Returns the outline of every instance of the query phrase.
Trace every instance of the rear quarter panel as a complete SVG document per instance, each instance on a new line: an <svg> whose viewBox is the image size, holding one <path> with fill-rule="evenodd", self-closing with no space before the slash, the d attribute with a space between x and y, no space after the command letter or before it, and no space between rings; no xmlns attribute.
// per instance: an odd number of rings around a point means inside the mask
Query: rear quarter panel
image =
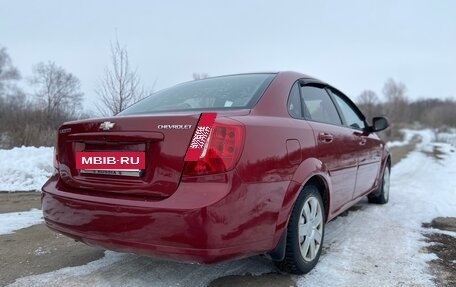
<svg viewBox="0 0 456 287"><path fill-rule="evenodd" d="M295 119L289 118L257 116L255 117L245 117L237 119L245 125L246 135L242 156L236 168L237 173L244 183L251 187L248 194L242 195L242 201L245 206L236 210L239 217L245 216L249 218L255 218L256 230L272 236L274 247L287 224L290 212L296 198L304 183L308 180L309 176L321 173L321 162L314 158L315 148L315 140L311 128L303 128L302 122L299 126ZM299 148L295 150L287 149L287 144L290 140L294 143L298 143ZM264 227L258 230L258 226Z"/></svg>

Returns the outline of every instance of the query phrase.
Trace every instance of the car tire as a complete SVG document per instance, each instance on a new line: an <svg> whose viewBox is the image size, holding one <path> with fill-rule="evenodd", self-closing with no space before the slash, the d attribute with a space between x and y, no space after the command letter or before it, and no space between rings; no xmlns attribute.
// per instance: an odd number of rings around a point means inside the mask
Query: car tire
<svg viewBox="0 0 456 287"><path fill-rule="evenodd" d="M380 204L384 204L388 203L389 199L390 185L390 167L388 164L384 169L382 177L382 181L378 188L375 192L368 195L368 202L371 203Z"/></svg>
<svg viewBox="0 0 456 287"><path fill-rule="evenodd" d="M295 274L305 274L312 270L317 263L321 253L324 235L325 219L325 212L322 198L316 186L308 185L303 188L297 199L293 208L286 232L287 232L285 255L284 259L280 261L275 261L276 265L284 272Z"/></svg>

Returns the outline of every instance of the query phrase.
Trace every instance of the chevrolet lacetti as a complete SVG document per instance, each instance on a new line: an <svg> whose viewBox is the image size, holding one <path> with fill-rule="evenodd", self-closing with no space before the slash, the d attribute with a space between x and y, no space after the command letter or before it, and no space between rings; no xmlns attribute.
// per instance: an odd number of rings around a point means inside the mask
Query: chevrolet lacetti
<svg viewBox="0 0 456 287"><path fill-rule="evenodd" d="M388 202L389 192L390 156L386 146L375 133L389 127L385 117L373 117L371 126L349 98L331 85L303 74L292 72L229 75L188 82L157 92L112 117L77 121L64 123L58 130L54 161L55 172L42 188L42 205L45 222L49 228L90 245L123 252L129 252L187 262L212 263L266 253L283 271L300 274L309 272L318 261L322 248L325 224L367 195L370 202L383 204Z"/></svg>

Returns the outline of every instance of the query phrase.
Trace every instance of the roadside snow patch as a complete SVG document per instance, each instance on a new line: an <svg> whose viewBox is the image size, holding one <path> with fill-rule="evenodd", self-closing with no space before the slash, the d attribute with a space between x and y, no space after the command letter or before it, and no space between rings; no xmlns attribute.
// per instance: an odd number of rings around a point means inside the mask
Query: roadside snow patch
<svg viewBox="0 0 456 287"><path fill-rule="evenodd" d="M389 148L402 146L406 145L410 143L413 137L418 136L422 142L427 143L428 143L433 139L435 138L435 133L430 129L416 130L406 129L402 129L401 131L404 135L404 137L402 141L390 141L386 143Z"/></svg>
<svg viewBox="0 0 456 287"><path fill-rule="evenodd" d="M0 150L0 191L6 191L10 192L19 191L38 191L46 181L52 174L53 170L53 147L24 147L15 148L8 150Z"/></svg>
<svg viewBox="0 0 456 287"><path fill-rule="evenodd" d="M263 273L277 271L270 260L258 256L242 260L210 265L187 264L161 260L133 255L106 251L104 257L100 259L82 266L64 268L53 272L20 278L8 287L27 286L43 287L56 286L151 286L157 287L182 286L203 287L208 285L212 281L223 276L249 273L255 275L259 275Z"/></svg>
<svg viewBox="0 0 456 287"><path fill-rule="evenodd" d="M43 223L42 215L42 211L37 209L31 209L33 210L22 212L18 212L6 213L0 214L0 235L14 233L14 231L38 224Z"/></svg>
<svg viewBox="0 0 456 287"><path fill-rule="evenodd" d="M443 142L451 144L454 147L456 147L456 130L455 133L438 133L437 136L437 141L439 142Z"/></svg>
<svg viewBox="0 0 456 287"><path fill-rule="evenodd" d="M394 147L407 145L416 134L419 131L415 130L403 129L400 131L403 133L404 137L402 141L391 141L387 142L387 146L390 147Z"/></svg>

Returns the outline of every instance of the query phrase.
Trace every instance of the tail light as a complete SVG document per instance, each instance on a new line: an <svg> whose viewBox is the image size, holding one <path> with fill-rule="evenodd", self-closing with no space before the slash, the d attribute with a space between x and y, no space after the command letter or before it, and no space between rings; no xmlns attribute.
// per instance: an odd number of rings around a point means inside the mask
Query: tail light
<svg viewBox="0 0 456 287"><path fill-rule="evenodd" d="M230 170L234 168L242 152L244 137L244 128L238 123L233 121L223 120L223 123L220 121L214 123L209 137L199 159L196 161L190 161L185 163L184 176L204 175L209 174L222 173Z"/></svg>

